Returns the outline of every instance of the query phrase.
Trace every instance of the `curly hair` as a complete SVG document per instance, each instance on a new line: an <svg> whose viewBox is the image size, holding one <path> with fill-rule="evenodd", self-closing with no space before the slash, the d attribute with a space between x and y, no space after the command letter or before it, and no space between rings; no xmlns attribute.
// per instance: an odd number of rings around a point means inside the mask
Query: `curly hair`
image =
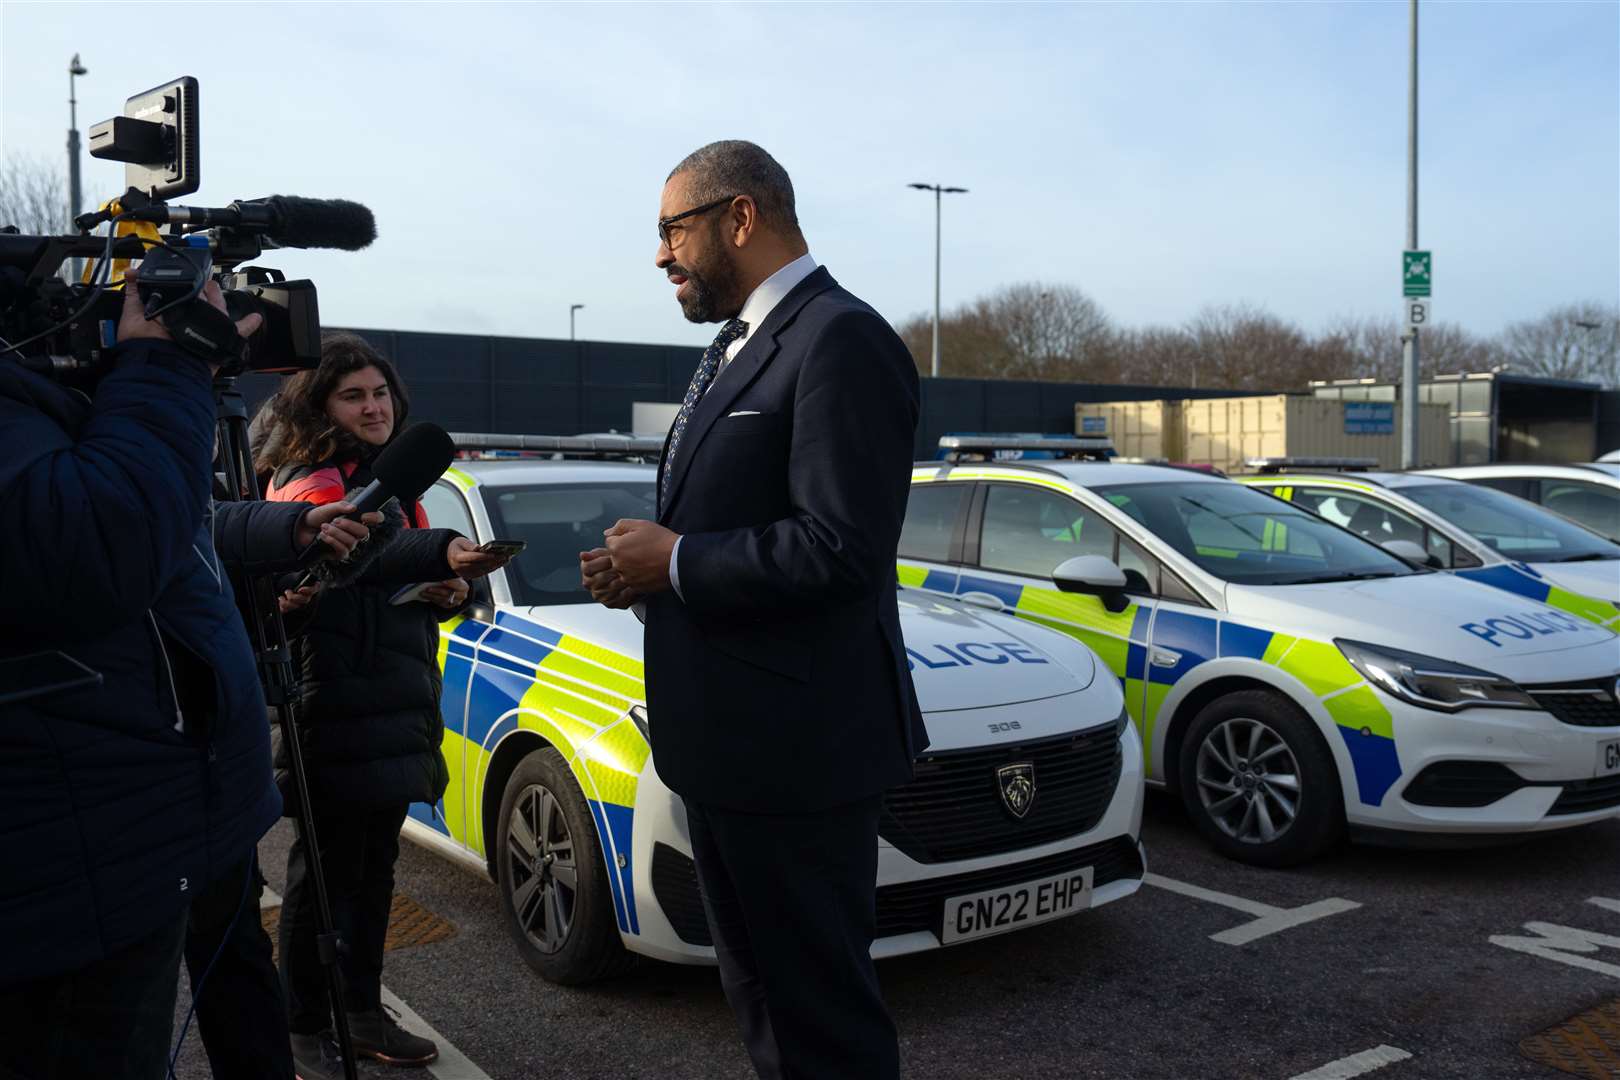
<svg viewBox="0 0 1620 1080"><path fill-rule="evenodd" d="M312 465L335 460L343 461L368 458L378 450L335 426L325 411L326 403L343 377L371 366L379 370L386 380L393 403L393 427L389 442L403 430L410 408L403 381L390 361L359 335L343 332L323 334L319 367L286 377L276 393L257 410L250 434L255 470L261 477L289 464Z"/></svg>

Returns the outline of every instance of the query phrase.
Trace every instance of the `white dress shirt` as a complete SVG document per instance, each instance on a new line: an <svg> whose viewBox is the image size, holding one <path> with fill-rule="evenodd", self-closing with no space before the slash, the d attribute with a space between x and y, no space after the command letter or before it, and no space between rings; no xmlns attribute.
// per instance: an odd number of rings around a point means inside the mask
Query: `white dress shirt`
<svg viewBox="0 0 1620 1080"><path fill-rule="evenodd" d="M811 255L806 253L782 267L760 284L748 297L737 317L748 325L744 334L729 345L710 388L723 377L732 360L738 355L765 320L795 286L817 269L817 264ZM678 575L678 554L681 542L678 538L670 556L669 575L673 589L683 600Z"/></svg>

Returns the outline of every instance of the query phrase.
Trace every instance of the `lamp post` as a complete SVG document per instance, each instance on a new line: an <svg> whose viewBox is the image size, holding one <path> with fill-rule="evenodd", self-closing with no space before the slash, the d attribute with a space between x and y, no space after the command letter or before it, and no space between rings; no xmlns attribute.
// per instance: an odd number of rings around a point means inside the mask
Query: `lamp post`
<svg viewBox="0 0 1620 1080"><path fill-rule="evenodd" d="M967 193L968 189L927 183L910 183L909 187L920 190L931 191L936 194L936 234L935 299L932 335L932 349L931 372L932 377L939 377L941 367L940 344L940 291L941 269L941 211L942 193Z"/></svg>
<svg viewBox="0 0 1620 1080"><path fill-rule="evenodd" d="M67 142L70 187L68 211L68 231L76 231L74 220L81 210L81 191L79 155L79 133L76 126L76 104L75 77L89 73L82 64L78 53L74 53L69 65L70 83L70 125ZM70 262L72 279L76 280L81 274L82 260L75 258Z"/></svg>
<svg viewBox="0 0 1620 1080"><path fill-rule="evenodd" d="M1416 251L1418 243L1418 184L1417 180L1418 136L1418 0L1410 0L1409 99L1408 122L1408 171L1406 251ZM1419 329L1410 325L1404 338L1403 375L1402 379L1401 462L1403 469L1415 469L1419 463L1418 407L1420 366Z"/></svg>
<svg viewBox="0 0 1620 1080"><path fill-rule="evenodd" d="M575 340L575 313L586 306L582 304L576 303L570 305L569 315L570 325L570 341Z"/></svg>

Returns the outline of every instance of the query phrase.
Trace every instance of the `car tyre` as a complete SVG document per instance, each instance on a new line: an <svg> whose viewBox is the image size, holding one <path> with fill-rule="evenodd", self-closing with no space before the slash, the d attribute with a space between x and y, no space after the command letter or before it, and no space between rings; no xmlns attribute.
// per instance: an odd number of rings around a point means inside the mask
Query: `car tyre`
<svg viewBox="0 0 1620 1080"><path fill-rule="evenodd" d="M1332 754L1311 719L1288 699L1270 691L1252 690L1228 694L1207 705L1196 715L1178 751L1178 782L1181 798L1197 828L1216 849L1234 860L1267 867L1291 866L1310 860L1336 841L1345 828L1342 789Z"/></svg>
<svg viewBox="0 0 1620 1080"><path fill-rule="evenodd" d="M497 820L497 875L507 927L524 961L547 981L562 985L585 985L619 974L633 965L634 957L624 948L616 920L603 851L590 809L563 756L551 746L528 754L513 771L505 786Z"/></svg>

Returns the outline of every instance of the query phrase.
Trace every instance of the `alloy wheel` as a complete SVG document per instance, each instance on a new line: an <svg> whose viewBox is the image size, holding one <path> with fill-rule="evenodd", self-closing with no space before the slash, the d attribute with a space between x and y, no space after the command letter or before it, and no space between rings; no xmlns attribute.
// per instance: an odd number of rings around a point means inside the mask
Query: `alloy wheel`
<svg viewBox="0 0 1620 1080"><path fill-rule="evenodd" d="M1268 844L1285 834L1298 816L1301 793L1300 769L1294 755L1284 738L1269 725L1251 718L1236 717L1217 724L1199 746L1195 782L1203 809L1222 832L1244 844Z"/></svg>

